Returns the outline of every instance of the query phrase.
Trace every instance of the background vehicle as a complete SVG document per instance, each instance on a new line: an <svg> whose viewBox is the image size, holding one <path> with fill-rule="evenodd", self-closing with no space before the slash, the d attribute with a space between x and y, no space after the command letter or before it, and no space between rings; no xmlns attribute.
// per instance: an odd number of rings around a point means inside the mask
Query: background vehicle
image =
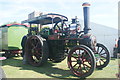
<svg viewBox="0 0 120 80"><path fill-rule="evenodd" d="M20 24L9 24L1 26L0 27L0 47L1 51L4 51L5 52L4 56L9 57L11 56L9 55L14 55L22 52L21 49L22 49L21 44L22 37L28 33L28 27L26 25Z"/></svg>
<svg viewBox="0 0 120 80"><path fill-rule="evenodd" d="M106 67L109 62L110 58L109 52L105 46L101 44L96 42L96 38L88 31L92 30L89 28L89 8L90 4L86 3L83 4L84 8L84 30L79 30L80 28L79 20L78 22L76 17L74 20L73 18L71 24L67 25L66 23L68 20L69 19L65 16L58 14L51 13L42 15L34 18L30 20L30 19L23 21L22 23L28 22L30 25L30 29L32 25L37 24L38 26L36 30L38 31L34 31L34 35L32 30L30 31L26 42L25 49L25 56L29 64L35 66L42 66L48 59L54 62L59 62L63 61L66 57L67 55L68 59L67 57L68 66L73 74L80 77L86 77L92 74L95 68L99 68L100 69ZM44 26L42 25L47 25L48 27L48 24L52 24L52 27L48 28L40 29Z"/></svg>

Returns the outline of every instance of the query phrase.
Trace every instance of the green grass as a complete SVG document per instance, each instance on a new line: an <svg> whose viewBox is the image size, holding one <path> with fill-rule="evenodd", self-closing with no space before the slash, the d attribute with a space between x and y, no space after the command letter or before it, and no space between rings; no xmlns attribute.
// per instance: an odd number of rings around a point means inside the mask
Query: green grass
<svg viewBox="0 0 120 80"><path fill-rule="evenodd" d="M6 74L6 77L9 78L79 78L77 77L76 77L72 74L67 66L67 60L65 60L60 63L53 63L49 61L43 66L41 67L35 67L28 65L26 65L22 64L22 58L20 57L13 57L15 58L8 59L3 61L3 63L2 67L4 70ZM118 60L116 59L112 59L114 60L111 60L108 66L101 70L98 70L96 69L91 76L87 77L90 78L116 78L116 75L114 74L118 73Z"/></svg>

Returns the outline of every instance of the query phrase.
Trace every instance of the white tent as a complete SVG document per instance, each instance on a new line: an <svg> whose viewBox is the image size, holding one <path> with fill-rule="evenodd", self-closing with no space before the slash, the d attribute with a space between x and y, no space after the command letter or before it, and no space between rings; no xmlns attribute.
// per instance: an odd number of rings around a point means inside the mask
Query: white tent
<svg viewBox="0 0 120 80"><path fill-rule="evenodd" d="M113 49L115 46L115 40L118 39L118 30L117 29L102 25L90 22L92 23L90 23L91 33L96 36L98 44L99 43L101 43L105 45L108 49L110 53L111 57L113 57ZM84 21L80 20L80 24L82 25L82 29L84 25L83 26L83 22Z"/></svg>

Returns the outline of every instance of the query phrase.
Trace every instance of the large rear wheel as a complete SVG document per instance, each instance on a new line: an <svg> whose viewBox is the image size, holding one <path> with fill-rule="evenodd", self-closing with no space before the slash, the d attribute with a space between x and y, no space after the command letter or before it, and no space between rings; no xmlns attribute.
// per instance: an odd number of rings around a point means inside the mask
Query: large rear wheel
<svg viewBox="0 0 120 80"><path fill-rule="evenodd" d="M25 50L26 48L25 52L26 50L25 55L26 53L26 58L29 64L31 64L33 66L40 66L44 64L47 60L48 59L48 55L49 51L48 53L48 48L46 40L41 37L36 35L37 36L32 36L27 39L26 45Z"/></svg>
<svg viewBox="0 0 120 80"><path fill-rule="evenodd" d="M81 45L77 46L71 49L68 55L68 65L73 74L79 77L84 78L92 74L95 68L96 62L95 63L95 58L92 50L86 46L84 45Z"/></svg>

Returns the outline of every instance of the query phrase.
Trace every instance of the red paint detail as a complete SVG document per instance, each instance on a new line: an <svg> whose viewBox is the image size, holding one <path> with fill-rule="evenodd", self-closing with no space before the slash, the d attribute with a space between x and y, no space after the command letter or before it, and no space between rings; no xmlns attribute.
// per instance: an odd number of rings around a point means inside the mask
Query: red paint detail
<svg viewBox="0 0 120 80"><path fill-rule="evenodd" d="M58 30L56 29L55 28L54 33L58 33Z"/></svg>
<svg viewBox="0 0 120 80"><path fill-rule="evenodd" d="M83 36L83 38L89 38L89 36Z"/></svg>
<svg viewBox="0 0 120 80"><path fill-rule="evenodd" d="M86 7L91 5L88 3L84 3L83 2L82 6Z"/></svg>
<svg viewBox="0 0 120 80"><path fill-rule="evenodd" d="M15 51L11 51L11 53L22 53L22 51L21 50L17 50Z"/></svg>
<svg viewBox="0 0 120 80"><path fill-rule="evenodd" d="M5 57L0 57L0 60L5 60L7 58Z"/></svg>
<svg viewBox="0 0 120 80"><path fill-rule="evenodd" d="M7 26L18 25L22 25L26 27L31 27L28 25L17 23L13 24L7 24L0 27Z"/></svg>

